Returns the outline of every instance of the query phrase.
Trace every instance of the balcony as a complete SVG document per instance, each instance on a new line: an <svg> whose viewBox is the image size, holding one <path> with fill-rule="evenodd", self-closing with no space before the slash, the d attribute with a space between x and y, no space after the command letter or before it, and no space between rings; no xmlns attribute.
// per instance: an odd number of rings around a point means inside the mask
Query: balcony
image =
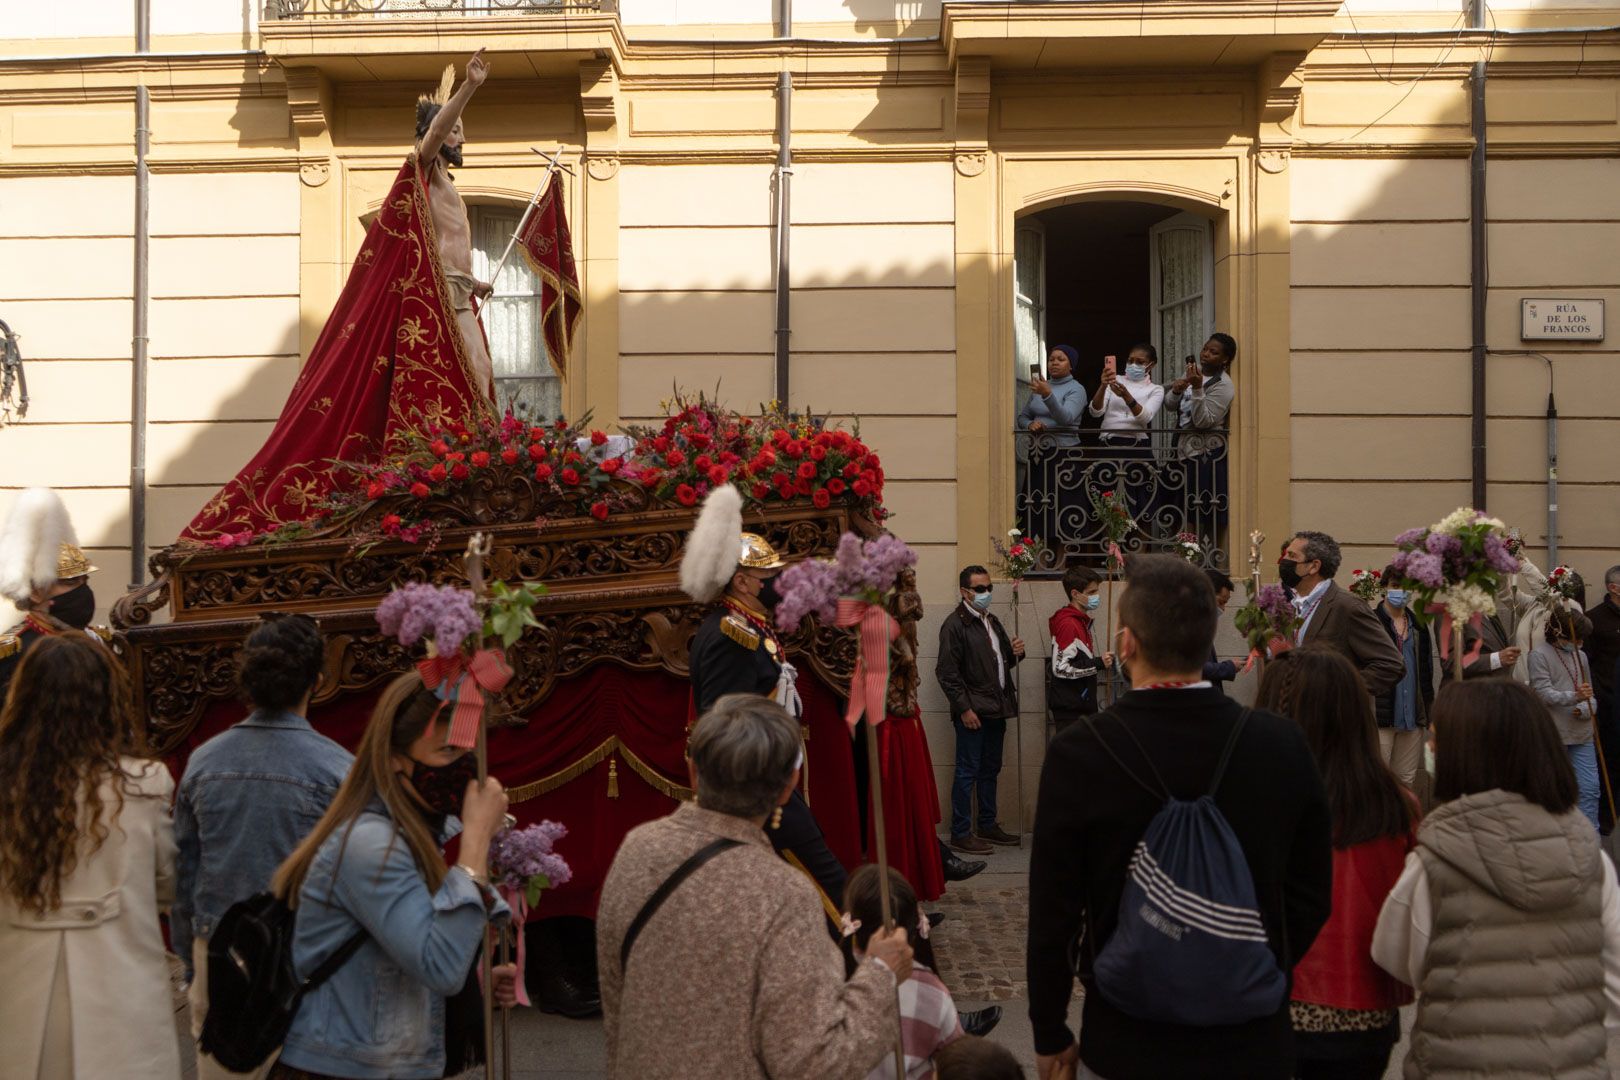
<svg viewBox="0 0 1620 1080"><path fill-rule="evenodd" d="M1155 553L1183 554L1182 539L1192 539L1200 549L1189 560L1209 567L1229 567L1230 491L1226 434L1200 435L1197 442L1187 442L1185 434L1165 429L1154 430L1138 444L1115 442L1093 429L1049 428L1039 433L1013 431L1017 469L1015 517L1024 534L1046 542L1049 556L1030 576L1055 578L1068 564L1103 569L1109 544L1095 505L1105 492L1119 493L1129 507L1134 525L1118 543L1122 554Z"/></svg>
<svg viewBox="0 0 1620 1080"><path fill-rule="evenodd" d="M615 0L265 0L260 30L265 52L289 68L310 69L323 79L343 83L436 81L445 62L458 62L484 47L499 77L577 78L582 60L617 60L625 48Z"/></svg>
<svg viewBox="0 0 1620 1080"><path fill-rule="evenodd" d="M407 18L539 16L578 13L613 13L616 9L616 0L266 0L263 18L268 21L383 18L392 17Z"/></svg>

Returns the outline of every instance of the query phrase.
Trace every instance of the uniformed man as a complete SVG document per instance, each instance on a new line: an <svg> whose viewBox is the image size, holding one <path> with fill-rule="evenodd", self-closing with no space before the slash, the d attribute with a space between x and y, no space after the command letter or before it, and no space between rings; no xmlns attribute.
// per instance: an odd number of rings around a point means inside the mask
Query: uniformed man
<svg viewBox="0 0 1620 1080"><path fill-rule="evenodd" d="M740 495L729 484L711 494L689 541L682 569L682 585L695 599L710 600L720 588L720 606L706 617L692 641L689 667L696 713L700 715L725 694L754 693L770 697L796 717L803 712L795 686L796 674L774 629L770 613L776 601L772 581L784 563L765 538L741 531ZM830 919L837 926L847 871L831 852L803 794L797 791L765 829L777 852L816 881Z"/></svg>
<svg viewBox="0 0 1620 1080"><path fill-rule="evenodd" d="M58 494L43 488L23 492L0 532L0 593L23 613L22 620L0 633L0 702L4 697L12 676L24 653L41 637L63 633L88 631L97 606L87 578L95 570L77 544L74 529Z"/></svg>

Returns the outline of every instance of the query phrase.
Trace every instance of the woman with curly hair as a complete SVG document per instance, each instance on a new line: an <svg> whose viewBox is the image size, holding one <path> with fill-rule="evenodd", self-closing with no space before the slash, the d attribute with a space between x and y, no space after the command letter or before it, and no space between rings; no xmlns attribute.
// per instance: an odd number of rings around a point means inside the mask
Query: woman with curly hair
<svg viewBox="0 0 1620 1080"><path fill-rule="evenodd" d="M141 757L133 742L127 693L122 674L104 645L82 635L61 635L40 640L20 663L0 717L0 1034L5 1076L41 1080L76 1077L110 1080L179 1077L180 1065L167 966L157 915L173 895L174 846L168 808L174 782L161 763Z"/></svg>

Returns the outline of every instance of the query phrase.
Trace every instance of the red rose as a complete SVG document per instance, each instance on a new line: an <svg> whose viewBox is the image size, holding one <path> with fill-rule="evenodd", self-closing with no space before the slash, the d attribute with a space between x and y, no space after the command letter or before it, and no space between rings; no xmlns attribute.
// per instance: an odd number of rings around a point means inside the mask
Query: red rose
<svg viewBox="0 0 1620 1080"><path fill-rule="evenodd" d="M673 449L668 452L667 459L668 463L672 466L678 467L684 464L686 460L684 453L678 449Z"/></svg>
<svg viewBox="0 0 1620 1080"><path fill-rule="evenodd" d="M601 470L611 476L618 473L624 463L622 458L613 458L605 460L601 464Z"/></svg>
<svg viewBox="0 0 1620 1080"><path fill-rule="evenodd" d="M759 464L767 468L771 467L777 464L777 458L775 453L768 448L763 448L757 456L756 460Z"/></svg>
<svg viewBox="0 0 1620 1080"><path fill-rule="evenodd" d="M417 482L411 486L410 493L418 499L425 499L431 494L431 490L425 483Z"/></svg>
<svg viewBox="0 0 1620 1080"><path fill-rule="evenodd" d="M845 492L847 486L844 480L837 477L830 478L826 485L828 491L834 496L841 495Z"/></svg>
<svg viewBox="0 0 1620 1080"><path fill-rule="evenodd" d="M428 477L435 483L443 482L447 476L447 471L442 463L434 465L427 473Z"/></svg>
<svg viewBox="0 0 1620 1080"><path fill-rule="evenodd" d="M577 451L569 450L564 455L563 459L565 464L569 464L578 465L583 464L584 459Z"/></svg>
<svg viewBox="0 0 1620 1080"><path fill-rule="evenodd" d="M816 466L812 462L806 461L798 465L797 476L801 479L807 480L812 479L816 476L817 472Z"/></svg>
<svg viewBox="0 0 1620 1080"><path fill-rule="evenodd" d="M782 447L783 452L788 458L797 459L804 457L804 446L799 440L791 440Z"/></svg>
<svg viewBox="0 0 1620 1080"><path fill-rule="evenodd" d="M590 507L590 514L598 520L605 521L609 515L609 508L605 501L597 501Z"/></svg>
<svg viewBox="0 0 1620 1080"><path fill-rule="evenodd" d="M719 464L729 467L741 460L738 455L730 451L725 451L720 456L718 460Z"/></svg>
<svg viewBox="0 0 1620 1080"><path fill-rule="evenodd" d="M1026 548L1021 544L1016 544L1010 550L1010 554L1015 556L1022 555Z"/></svg>
<svg viewBox="0 0 1620 1080"><path fill-rule="evenodd" d="M860 474L860 468L858 463L852 461L844 466L842 473L843 477L848 480L853 480Z"/></svg>
<svg viewBox="0 0 1620 1080"><path fill-rule="evenodd" d="M779 428L773 431L771 438L772 443L778 447L785 446L790 439L788 432Z"/></svg>
<svg viewBox="0 0 1620 1080"><path fill-rule="evenodd" d="M829 507L831 501L831 497L826 489L821 488L814 491L812 497L813 504L820 509L825 509Z"/></svg>
<svg viewBox="0 0 1620 1080"><path fill-rule="evenodd" d="M560 474L561 480L566 484L572 486L578 485L580 481L579 473L573 468L569 467L563 469Z"/></svg>
<svg viewBox="0 0 1620 1080"><path fill-rule="evenodd" d="M689 507L694 505L697 500L697 495L695 489L689 485L685 484L680 484L676 490L676 496L677 500L681 505Z"/></svg>
<svg viewBox="0 0 1620 1080"><path fill-rule="evenodd" d="M768 496L771 489L769 485L765 483L756 483L752 485L751 491L753 498L759 501L764 501Z"/></svg>
<svg viewBox="0 0 1620 1080"><path fill-rule="evenodd" d="M796 494L801 495L807 495L811 494L811 484L810 480L801 478L794 483L793 488Z"/></svg>
<svg viewBox="0 0 1620 1080"><path fill-rule="evenodd" d="M662 474L658 471L654 469L643 469L637 478L642 486L648 489L656 488L662 480Z"/></svg>
<svg viewBox="0 0 1620 1080"><path fill-rule="evenodd" d="M536 466L534 474L536 480L544 482L550 479L553 471L551 466L545 463L541 463Z"/></svg>
<svg viewBox="0 0 1620 1080"><path fill-rule="evenodd" d="M470 461L473 466L482 468L490 465L490 456L488 452L484 451L476 451L470 455Z"/></svg>
<svg viewBox="0 0 1620 1080"><path fill-rule="evenodd" d="M442 457L449 452L449 447L447 443L441 439L433 441L430 445L431 451L437 456Z"/></svg>
<svg viewBox="0 0 1620 1080"><path fill-rule="evenodd" d="M401 516L394 514L390 514L384 516L381 520L380 525L382 530L386 533L393 532L399 529L402 522Z"/></svg>
<svg viewBox="0 0 1620 1080"><path fill-rule="evenodd" d="M590 441L593 446L600 446L605 444L608 437L604 432L598 431L592 431L590 435Z"/></svg>
<svg viewBox="0 0 1620 1080"><path fill-rule="evenodd" d="M368 485L367 492L367 497L374 500L383 497L386 493L386 486L380 481L373 481Z"/></svg>
<svg viewBox="0 0 1620 1080"><path fill-rule="evenodd" d="M519 454L516 448L508 447L501 452L501 456L504 463L508 465L516 464Z"/></svg>
<svg viewBox="0 0 1620 1080"><path fill-rule="evenodd" d="M818 462L824 460L826 456L826 449L820 445L813 445L808 452L811 459Z"/></svg>
<svg viewBox="0 0 1620 1080"><path fill-rule="evenodd" d="M727 471L723 466L715 465L708 470L708 477L711 484L717 486L727 483L728 475Z"/></svg>
<svg viewBox="0 0 1620 1080"><path fill-rule="evenodd" d="M858 479L853 482L852 489L853 493L857 496L863 498L867 497L870 493L870 486L862 479Z"/></svg>
<svg viewBox="0 0 1620 1080"><path fill-rule="evenodd" d="M547 433L545 427L536 426L529 429L529 434L531 441L537 442L543 440Z"/></svg>
<svg viewBox="0 0 1620 1080"><path fill-rule="evenodd" d="M451 477L456 480L465 480L469 474L469 470L467 465L462 463L456 463L451 471Z"/></svg>
<svg viewBox="0 0 1620 1080"><path fill-rule="evenodd" d="M466 457L465 453L459 452L446 454L446 460L452 462L461 462L465 461Z"/></svg>
<svg viewBox="0 0 1620 1080"><path fill-rule="evenodd" d="M660 453L665 453L669 451L670 445L670 441L668 437L663 435L659 435L653 439L653 446L656 451Z"/></svg>
<svg viewBox="0 0 1620 1080"><path fill-rule="evenodd" d="M553 424L554 428L559 431L566 430L567 426L567 422L566 419L559 417Z"/></svg>
<svg viewBox="0 0 1620 1080"><path fill-rule="evenodd" d="M545 458L547 453L546 447L539 443L532 443L527 449L527 453L531 461L539 461Z"/></svg>
<svg viewBox="0 0 1620 1080"><path fill-rule="evenodd" d="M689 433L688 438L689 442L694 446L700 449L708 448L711 445L712 439L710 435L701 431L694 431Z"/></svg>
<svg viewBox="0 0 1620 1080"><path fill-rule="evenodd" d="M693 463L694 468L700 472L707 472L713 464L712 458L706 454L701 454L694 458Z"/></svg>

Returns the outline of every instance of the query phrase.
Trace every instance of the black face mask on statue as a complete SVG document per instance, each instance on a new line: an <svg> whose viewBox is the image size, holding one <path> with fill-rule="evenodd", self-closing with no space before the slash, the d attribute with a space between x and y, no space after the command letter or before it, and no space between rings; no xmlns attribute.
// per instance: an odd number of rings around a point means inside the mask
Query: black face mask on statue
<svg viewBox="0 0 1620 1080"><path fill-rule="evenodd" d="M442 766L434 766L412 759L414 768L409 780L419 797L433 813L441 815L458 815L461 811L468 784L477 779L477 767L475 754L469 752Z"/></svg>
<svg viewBox="0 0 1620 1080"><path fill-rule="evenodd" d="M75 629L83 630L88 627L93 619L96 604L93 592L86 582L52 599L48 613L54 618Z"/></svg>

